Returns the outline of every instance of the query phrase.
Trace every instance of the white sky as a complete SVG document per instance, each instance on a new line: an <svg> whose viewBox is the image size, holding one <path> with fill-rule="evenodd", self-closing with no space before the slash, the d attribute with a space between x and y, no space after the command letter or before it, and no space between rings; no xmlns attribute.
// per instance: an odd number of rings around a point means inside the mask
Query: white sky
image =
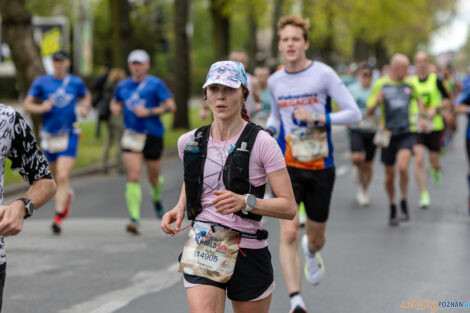
<svg viewBox="0 0 470 313"><path fill-rule="evenodd" d="M430 49L432 54L436 54L450 50L454 50L460 48L465 42L467 37L468 27L470 20L470 0L458 0L456 16L450 24L446 27L444 27L434 34L431 39Z"/></svg>

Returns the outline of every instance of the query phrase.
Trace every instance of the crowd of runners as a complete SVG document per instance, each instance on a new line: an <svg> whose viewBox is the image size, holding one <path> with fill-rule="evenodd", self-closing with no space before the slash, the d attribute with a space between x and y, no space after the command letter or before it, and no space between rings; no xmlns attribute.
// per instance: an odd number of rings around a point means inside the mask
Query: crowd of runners
<svg viewBox="0 0 470 313"><path fill-rule="evenodd" d="M24 102L24 111L43 116L38 140L47 160L56 185L55 208L51 229L56 236L63 231L63 221L69 213L74 193L70 186L70 174L76 158L80 133L76 111L85 118L94 104L100 115L108 124L109 141L105 153L106 160L111 145L115 145L123 162L118 164L127 177L123 186L129 219L124 229L132 235L140 234L140 214L142 198L141 175L144 163L151 188L155 212L165 233L174 235L182 231L181 225L185 217L191 221L188 238L178 259L191 312L224 312L226 296L231 300L235 312L268 312L275 283L267 241L268 233L261 224L262 215L280 219L279 258L292 313L308 312L302 293L302 275L312 285L318 285L325 274L325 265L320 253L326 242L326 229L336 180L332 131L334 125L345 125L350 143L350 160L354 167L358 189L355 197L359 206L368 206L373 201L369 188L373 179L373 164L377 148L381 149L380 159L385 173L384 189L388 198L388 225L395 226L411 220L409 202L410 162L419 188L419 208L429 209L433 200L427 183L429 174L433 184L438 187L445 183L439 158L455 145L456 114L470 114L470 78L461 82L449 66L439 69L425 52L417 52L412 60L400 53L393 55L388 65L379 70L365 61L349 64L347 74L340 77L330 65L306 57L309 46L309 22L297 16L286 16L278 21L278 48L283 60L275 70L267 66L256 66L253 75L247 73L249 61L246 53L239 50L212 64L202 87L203 95L199 115L208 124L185 134L178 139L178 150L184 169L180 196L176 205L165 208L161 203L164 178L161 174L164 131L161 116L177 110L172 94L161 78L148 74L151 58L144 50L133 50L127 58L130 77L126 78L123 70L110 69L100 82L103 93L97 101L92 101L91 94L79 77L69 74L70 58L62 50L52 55L54 73L38 77L33 83ZM470 125L466 137L467 158L470 164ZM397 179L400 193L394 191ZM305 259L298 253L299 243ZM109 169L105 161L104 172ZM468 181L470 196L470 171Z"/></svg>

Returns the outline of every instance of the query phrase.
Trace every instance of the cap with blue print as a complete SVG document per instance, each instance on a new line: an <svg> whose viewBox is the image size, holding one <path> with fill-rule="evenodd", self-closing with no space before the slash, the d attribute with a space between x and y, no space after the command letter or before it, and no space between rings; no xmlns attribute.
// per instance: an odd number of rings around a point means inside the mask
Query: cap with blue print
<svg viewBox="0 0 470 313"><path fill-rule="evenodd" d="M212 65L207 75L206 80L202 88L205 89L208 85L219 84L224 85L233 88L238 88L241 86L247 87L247 76L242 63L234 61L220 61L213 64Z"/></svg>

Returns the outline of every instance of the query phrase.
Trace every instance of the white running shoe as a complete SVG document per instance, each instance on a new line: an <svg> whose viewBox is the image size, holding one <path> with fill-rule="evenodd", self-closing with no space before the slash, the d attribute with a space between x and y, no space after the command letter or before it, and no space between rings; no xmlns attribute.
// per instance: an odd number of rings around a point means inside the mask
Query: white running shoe
<svg viewBox="0 0 470 313"><path fill-rule="evenodd" d="M361 207L365 206L366 199L365 198L364 192L361 190L360 189L357 193L356 198L357 201L359 206Z"/></svg>
<svg viewBox="0 0 470 313"><path fill-rule="evenodd" d="M321 256L319 252L316 252L313 256L309 250L308 245L308 240L307 235L304 234L302 241L302 245L306 260L304 271L305 276L307 280L310 284L315 285L319 284L324 275L325 270L324 263Z"/></svg>
<svg viewBox="0 0 470 313"><path fill-rule="evenodd" d="M364 206L369 206L371 202L371 197L370 193L366 192L363 193L364 197Z"/></svg>

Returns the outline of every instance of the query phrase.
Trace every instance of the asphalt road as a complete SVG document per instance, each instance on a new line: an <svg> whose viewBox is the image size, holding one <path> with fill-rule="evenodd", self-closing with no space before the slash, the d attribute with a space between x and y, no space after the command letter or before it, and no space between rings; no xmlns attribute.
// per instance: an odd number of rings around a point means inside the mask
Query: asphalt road
<svg viewBox="0 0 470 313"><path fill-rule="evenodd" d="M411 222L393 228L387 225L388 206L383 185L383 168L376 158L371 189L373 203L365 208L358 207L354 199L357 188L348 158L348 144L343 129L337 129L333 135L337 176L327 231L327 243L322 252L326 267L326 275L320 285L313 287L303 283L303 294L310 312L338 313L399 312L411 310L400 307L403 301L421 300L466 302L470 300L470 218L467 213L467 166L463 144L463 130L457 135L455 148L443 157L443 187L435 187L429 182L432 204L428 210L418 209L419 193L413 176L411 176L409 203L411 210ZM131 236L124 231L127 218L124 195L125 177L117 175L105 176L96 175L77 179L71 182L76 194L70 218L65 221L62 236L52 236L50 227L53 211L52 202L46 205L31 219L26 221L23 232L19 236L6 239L8 263L3 312L12 313L84 312L89 313L188 312L188 306L180 275L177 271L176 259L182 248L186 233L171 238L161 232L159 222L155 217L150 199L150 187L144 183L142 236ZM278 220L267 218L264 225L270 232L269 242L272 255L277 286L273 295L271 313L288 313L289 304L278 260L279 225ZM177 202L182 179L182 166L178 158L164 159L163 172L165 179L163 204L168 208ZM441 312L464 311L442 307ZM227 301L226 312L232 312L231 304ZM11 195L6 202L16 198Z"/></svg>

